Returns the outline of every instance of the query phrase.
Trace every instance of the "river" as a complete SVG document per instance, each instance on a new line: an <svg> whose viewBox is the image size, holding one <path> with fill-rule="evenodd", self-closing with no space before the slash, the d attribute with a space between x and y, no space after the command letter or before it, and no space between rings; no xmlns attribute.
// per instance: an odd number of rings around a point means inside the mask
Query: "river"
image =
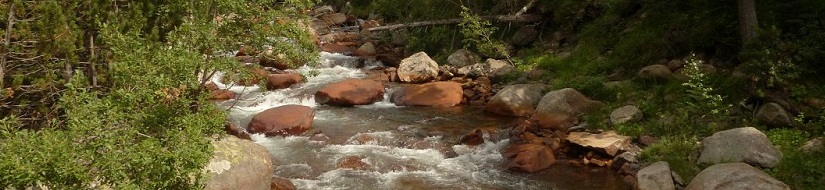
<svg viewBox="0 0 825 190"><path fill-rule="evenodd" d="M481 107L460 106L449 108L401 107L390 103L388 96L398 85L388 83L384 100L371 105L351 107L336 107L316 104L312 96L317 90L330 83L350 78L366 78L366 73L354 66L359 65L369 68L379 63L358 64L357 58L322 52L318 66L290 70L307 76L305 83L293 88L262 92L260 87L252 86L228 86L220 82L220 74L212 80L222 88L227 87L240 95L237 99L219 102L220 106L230 109L230 121L240 126L246 126L255 114L270 108L292 104L308 106L316 110L312 129L302 136L276 137L267 137L257 134L252 135L253 140L268 149L274 160L275 175L290 179L298 189L561 189L631 189L615 172L605 168L574 166L563 160L543 171L535 173L514 172L506 169L506 160L498 152L510 143L506 137L488 137L484 144L476 146L456 145L461 136L476 128L493 128L504 129L510 126L517 118L499 116L483 112ZM355 157L367 165L363 170L344 169L338 168L338 162L347 157Z"/></svg>

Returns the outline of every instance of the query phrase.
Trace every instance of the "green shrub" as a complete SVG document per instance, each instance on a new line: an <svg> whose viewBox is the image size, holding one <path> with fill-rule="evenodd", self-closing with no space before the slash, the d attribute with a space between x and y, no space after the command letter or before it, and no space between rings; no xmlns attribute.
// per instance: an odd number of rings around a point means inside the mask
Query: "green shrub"
<svg viewBox="0 0 825 190"><path fill-rule="evenodd" d="M658 142L644 149L642 153L639 155L642 162L652 163L658 161L665 161L669 163L671 170L677 173L687 181L689 181L702 170L695 164L698 157L698 139L693 136L673 136L675 137L660 138Z"/></svg>

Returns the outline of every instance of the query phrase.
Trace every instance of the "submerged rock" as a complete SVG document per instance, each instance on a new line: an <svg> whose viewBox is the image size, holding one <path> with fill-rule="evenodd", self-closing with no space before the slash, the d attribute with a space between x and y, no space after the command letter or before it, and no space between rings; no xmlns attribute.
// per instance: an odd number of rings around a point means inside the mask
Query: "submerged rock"
<svg viewBox="0 0 825 190"><path fill-rule="evenodd" d="M463 95L463 89L459 83L451 82L437 82L433 83L429 83L420 85L407 85L397 90L392 94L391 101L399 106L426 106L447 107L451 107L461 103Z"/></svg>
<svg viewBox="0 0 825 190"><path fill-rule="evenodd" d="M361 79L349 79L337 82L330 84L315 93L315 101L320 104L325 104L337 106L342 106L365 105L374 103L383 99L384 89L383 85L377 81Z"/></svg>
<svg viewBox="0 0 825 190"><path fill-rule="evenodd" d="M311 128L315 113L314 109L305 106L297 105L287 105L279 107L271 108L255 115L249 123L248 128L251 133L263 133L268 136L298 135Z"/></svg>
<svg viewBox="0 0 825 190"><path fill-rule="evenodd" d="M742 189L765 190L788 190L791 188L782 182L777 180L758 169L744 163L728 163L724 164L717 164L707 168L698 174L690 183L686 189L689 190L737 190Z"/></svg>
<svg viewBox="0 0 825 190"><path fill-rule="evenodd" d="M522 144L518 145L513 145L502 151L502 156L506 158L510 158L508 165L508 169L527 172L536 172L547 168L555 163L555 157L552 150L546 146L534 144Z"/></svg>
<svg viewBox="0 0 825 190"><path fill-rule="evenodd" d="M638 171L637 176L637 184L639 190L675 190L675 187L671 171L667 162L661 161L652 164Z"/></svg>
<svg viewBox="0 0 825 190"><path fill-rule="evenodd" d="M251 141L243 140L237 138L233 136L228 136L212 142L214 149L213 157L203 170L206 176L206 190L239 189L262 190L270 189L272 179L270 175L274 172L273 162L267 149Z"/></svg>
<svg viewBox="0 0 825 190"><path fill-rule="evenodd" d="M535 112L535 108L541 98L541 93L545 86L540 84L518 84L512 85L506 87L497 93L486 105L484 110L488 112L504 115L513 116L529 116Z"/></svg>
<svg viewBox="0 0 825 190"><path fill-rule="evenodd" d="M601 102L595 101L588 98L574 89L570 88L566 88L547 93L539 102L532 119L537 120L542 127L547 128L566 129L573 126L578 120L578 116L587 112L599 106L603 105Z"/></svg>
<svg viewBox="0 0 825 190"><path fill-rule="evenodd" d="M297 189L292 182L288 179L276 176L272 178L271 187L270 185L270 190L295 190Z"/></svg>
<svg viewBox="0 0 825 190"><path fill-rule="evenodd" d="M338 161L337 166L338 168L345 169L361 170L365 170L369 169L370 166L366 163L362 161L361 162L361 158L354 156L348 156Z"/></svg>
<svg viewBox="0 0 825 190"><path fill-rule="evenodd" d="M233 99L236 97L236 93L232 91L228 90L215 90L210 93L210 100L226 100Z"/></svg>
<svg viewBox="0 0 825 190"><path fill-rule="evenodd" d="M758 130L752 127L744 127L718 132L709 137L705 138L702 142L702 149L701 154L698 160L698 164L712 164L732 162L743 162L764 167L771 168L778 164L782 156L781 152L775 147L772 144L765 134Z"/></svg>
<svg viewBox="0 0 825 190"><path fill-rule="evenodd" d="M287 73L285 74L271 74L267 79L267 89L272 90L287 88L291 87L293 85L298 84L303 82L303 78L300 74L292 73Z"/></svg>
<svg viewBox="0 0 825 190"><path fill-rule="evenodd" d="M615 156L624 151L632 149L631 141L630 137L617 134L614 130L601 133L597 134L593 134L588 132L572 132L567 136L567 140L574 144L576 144L589 149L604 153L611 156Z"/></svg>
<svg viewBox="0 0 825 190"><path fill-rule="evenodd" d="M399 79L403 82L418 83L426 82L430 81L434 79L438 76L439 71L438 64L433 60L424 52L420 52L402 60L397 71Z"/></svg>

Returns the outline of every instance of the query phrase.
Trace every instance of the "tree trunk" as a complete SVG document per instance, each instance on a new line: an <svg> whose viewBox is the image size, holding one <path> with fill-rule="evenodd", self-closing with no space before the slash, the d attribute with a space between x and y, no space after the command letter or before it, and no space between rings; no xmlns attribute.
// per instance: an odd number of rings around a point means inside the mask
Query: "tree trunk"
<svg viewBox="0 0 825 190"><path fill-rule="evenodd" d="M12 27L14 23L14 4L12 1L9 5L9 11L7 23L6 27L6 32L4 41L4 45L2 55L2 57L0 61L0 88L4 87L4 81L6 69L8 53L9 50L10 52L11 32L13 27Z"/></svg>
<svg viewBox="0 0 825 190"><path fill-rule="evenodd" d="M743 46L753 41L757 36L758 23L754 0L737 0L738 8L739 25L741 38Z"/></svg>

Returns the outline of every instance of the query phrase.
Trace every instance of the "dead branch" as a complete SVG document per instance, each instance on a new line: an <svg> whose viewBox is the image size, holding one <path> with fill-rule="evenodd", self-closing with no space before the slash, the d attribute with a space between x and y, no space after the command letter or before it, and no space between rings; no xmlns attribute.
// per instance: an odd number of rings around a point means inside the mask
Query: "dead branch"
<svg viewBox="0 0 825 190"><path fill-rule="evenodd" d="M454 19L449 19L437 20L398 24L386 26L376 27L367 29L368 32L383 31L417 27L439 25L445 25L456 24L460 23L464 19L458 18ZM515 15L505 15L487 16L483 16L479 18L488 20L492 20L502 22L536 22L542 20L541 16L537 15L524 14L519 16Z"/></svg>

